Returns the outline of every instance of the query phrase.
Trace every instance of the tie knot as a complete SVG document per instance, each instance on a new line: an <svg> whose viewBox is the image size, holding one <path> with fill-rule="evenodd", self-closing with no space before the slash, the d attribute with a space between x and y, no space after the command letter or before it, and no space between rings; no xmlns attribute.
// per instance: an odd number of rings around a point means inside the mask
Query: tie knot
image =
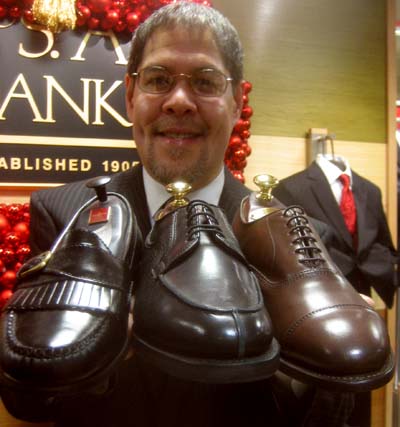
<svg viewBox="0 0 400 427"><path fill-rule="evenodd" d="M345 188L349 188L350 186L350 177L346 174L341 174L339 178Z"/></svg>

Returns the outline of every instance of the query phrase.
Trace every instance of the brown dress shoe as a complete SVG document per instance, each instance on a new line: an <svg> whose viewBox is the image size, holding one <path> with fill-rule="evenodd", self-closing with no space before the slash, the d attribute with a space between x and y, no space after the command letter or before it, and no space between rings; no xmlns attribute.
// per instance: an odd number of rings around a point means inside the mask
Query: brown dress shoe
<svg viewBox="0 0 400 427"><path fill-rule="evenodd" d="M200 201L194 201L185 206L166 210L156 222L146 239L140 278L135 294L133 341L136 354L169 374L188 380L212 383L231 383L252 381L268 377L275 373L279 364L279 347L272 333L272 327L257 280L244 257L223 213L219 208Z"/></svg>
<svg viewBox="0 0 400 427"><path fill-rule="evenodd" d="M242 201L241 207L234 220L233 230L247 259L257 271L266 306L271 318L276 336L281 346L281 371L304 382L335 390L364 391L380 387L389 381L394 371L393 357L385 324L376 311L368 305L344 277L332 260L302 208L298 206L286 207L262 192L257 194L253 193Z"/></svg>

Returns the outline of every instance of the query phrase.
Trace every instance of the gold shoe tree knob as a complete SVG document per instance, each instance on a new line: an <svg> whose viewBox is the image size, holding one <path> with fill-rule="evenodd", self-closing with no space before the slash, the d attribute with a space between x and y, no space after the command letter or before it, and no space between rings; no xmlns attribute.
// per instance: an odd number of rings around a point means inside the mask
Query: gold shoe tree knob
<svg viewBox="0 0 400 427"><path fill-rule="evenodd" d="M253 182L258 186L260 191L256 194L256 198L260 200L269 201L273 200L272 190L278 185L279 181L278 179L271 175L265 174L259 174L254 177Z"/></svg>
<svg viewBox="0 0 400 427"><path fill-rule="evenodd" d="M187 193L191 191L192 188L191 185L182 181L177 181L166 186L166 191L172 195L173 199L170 203L170 206L175 208L185 206L189 203L185 197Z"/></svg>

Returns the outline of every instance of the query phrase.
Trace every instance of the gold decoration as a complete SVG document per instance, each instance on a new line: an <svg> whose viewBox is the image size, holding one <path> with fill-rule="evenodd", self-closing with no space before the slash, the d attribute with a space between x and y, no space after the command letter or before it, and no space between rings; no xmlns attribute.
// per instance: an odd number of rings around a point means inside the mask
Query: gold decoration
<svg viewBox="0 0 400 427"><path fill-rule="evenodd" d="M177 181L177 182L169 184L166 187L166 191L172 194L173 198L175 198L171 201L171 205L174 207L178 207L185 206L189 203L187 199L185 198L186 194L193 188L189 184L182 181Z"/></svg>
<svg viewBox="0 0 400 427"><path fill-rule="evenodd" d="M167 185L165 188L168 193L172 194L172 198L166 205L166 206L158 210L154 216L154 220L158 221L171 212L181 207L185 206L189 204L189 200L185 197L187 193L191 191L192 188L191 185L182 181L178 181Z"/></svg>
<svg viewBox="0 0 400 427"><path fill-rule="evenodd" d="M52 32L57 33L64 30L74 29L76 21L75 0L34 0L32 10L34 19L40 24L44 26Z"/></svg>
<svg viewBox="0 0 400 427"><path fill-rule="evenodd" d="M256 197L261 200L267 201L271 201L273 199L272 190L279 184L279 180L271 175L265 174L261 174L254 177L253 182L258 186L260 190Z"/></svg>

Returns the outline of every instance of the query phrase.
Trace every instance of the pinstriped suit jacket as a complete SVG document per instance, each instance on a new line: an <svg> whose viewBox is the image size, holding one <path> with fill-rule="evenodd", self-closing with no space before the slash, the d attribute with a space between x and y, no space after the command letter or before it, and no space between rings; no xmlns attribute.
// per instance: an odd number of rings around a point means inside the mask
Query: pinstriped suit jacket
<svg viewBox="0 0 400 427"><path fill-rule="evenodd" d="M52 189L43 190L32 193L31 198L31 216L30 231L32 252L36 254L48 250L54 241L74 214L84 203L95 195L93 190L87 188L83 180ZM142 166L138 165L130 170L113 175L111 181L107 186L107 190L119 193L127 198L134 212L143 236L147 235L150 230L150 224L149 215L143 183ZM242 198L251 191L234 178L226 168L225 173L225 183L220 200L220 206L225 212L227 218L231 222Z"/></svg>

